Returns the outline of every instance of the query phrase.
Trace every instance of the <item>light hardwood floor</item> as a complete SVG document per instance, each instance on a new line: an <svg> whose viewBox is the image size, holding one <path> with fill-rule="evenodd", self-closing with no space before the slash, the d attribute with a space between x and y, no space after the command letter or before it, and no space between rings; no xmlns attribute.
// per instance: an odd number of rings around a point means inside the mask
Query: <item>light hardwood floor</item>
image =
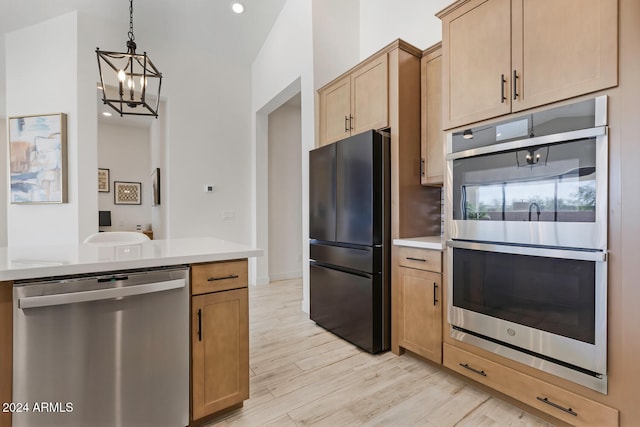
<svg viewBox="0 0 640 427"><path fill-rule="evenodd" d="M221 417L207 426L298 426L305 425L328 426L408 426L413 425L431 427L460 426L472 427L507 426L551 426L544 421L494 397L414 357L406 355L398 357L389 352L379 355L370 355L317 326L301 311L302 287L299 279L250 288L250 399L244 402L244 406Z"/></svg>

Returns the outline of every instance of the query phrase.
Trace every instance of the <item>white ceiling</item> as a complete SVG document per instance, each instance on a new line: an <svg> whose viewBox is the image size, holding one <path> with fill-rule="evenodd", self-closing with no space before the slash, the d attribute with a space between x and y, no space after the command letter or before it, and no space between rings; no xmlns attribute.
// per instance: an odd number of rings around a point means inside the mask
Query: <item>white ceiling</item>
<svg viewBox="0 0 640 427"><path fill-rule="evenodd" d="M245 6L245 12L239 16L231 11L231 0L134 0L133 5L134 34L150 37L168 38L211 49L217 54L231 54L242 62L251 63L273 25L286 0L240 0ZM103 17L123 27L123 48L127 36L129 16L129 0L0 0L0 34L12 31L76 10L95 16Z"/></svg>
<svg viewBox="0 0 640 427"><path fill-rule="evenodd" d="M150 37L162 40L168 39L207 51L223 60L232 61L249 66L255 57L272 27L286 0L240 0L245 7L245 13L238 15L231 11L231 0L134 0L133 5L134 33L141 42ZM104 18L122 27L122 50L127 38L129 18L129 0L0 0L0 35L76 10L87 14ZM121 118L115 114L109 119L100 114L105 108L99 100L98 105L98 114L100 122L111 123L116 121L120 124L139 127L149 127L154 118L125 116Z"/></svg>

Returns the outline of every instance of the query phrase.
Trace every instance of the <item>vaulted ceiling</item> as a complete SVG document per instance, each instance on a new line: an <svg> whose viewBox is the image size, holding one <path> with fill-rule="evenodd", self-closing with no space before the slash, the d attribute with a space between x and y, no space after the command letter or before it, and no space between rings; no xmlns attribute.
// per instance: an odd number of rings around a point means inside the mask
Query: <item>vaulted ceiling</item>
<svg viewBox="0 0 640 427"><path fill-rule="evenodd" d="M272 27L286 0L241 0L245 7L245 12L239 16L231 11L231 0L134 0L134 33L142 44L146 37L168 38L225 56L231 56L243 63L251 63ZM107 19L122 27L123 41L123 50L128 29L129 17L129 0L0 0L0 34L12 31L76 10Z"/></svg>

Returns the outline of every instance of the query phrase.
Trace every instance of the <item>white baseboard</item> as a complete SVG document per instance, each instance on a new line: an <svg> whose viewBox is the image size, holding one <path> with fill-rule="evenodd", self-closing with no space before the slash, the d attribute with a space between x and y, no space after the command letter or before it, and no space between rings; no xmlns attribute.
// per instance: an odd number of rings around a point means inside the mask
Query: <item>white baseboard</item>
<svg viewBox="0 0 640 427"><path fill-rule="evenodd" d="M302 278L302 271L298 270L298 271L285 272L283 273L271 274L269 277L270 281L274 282L277 281L293 279Z"/></svg>

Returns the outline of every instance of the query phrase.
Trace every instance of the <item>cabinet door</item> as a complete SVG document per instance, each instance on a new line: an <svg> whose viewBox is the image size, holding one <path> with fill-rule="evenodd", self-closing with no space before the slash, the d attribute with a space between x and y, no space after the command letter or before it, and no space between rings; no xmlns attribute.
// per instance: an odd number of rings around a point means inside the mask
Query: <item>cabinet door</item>
<svg viewBox="0 0 640 427"><path fill-rule="evenodd" d="M513 44L512 42L513 69L518 77L515 83L516 92L511 94L514 112L610 87L617 85L617 28L618 4L617 0L538 0L534 1L512 0Z"/></svg>
<svg viewBox="0 0 640 427"><path fill-rule="evenodd" d="M443 120L444 130L509 113L511 109L510 100L511 46L511 0L472 0L451 13L443 17Z"/></svg>
<svg viewBox="0 0 640 427"><path fill-rule="evenodd" d="M351 111L350 102L351 90L350 77L348 76L323 89L320 93L320 145L325 145L343 139L351 134L350 125L350 117Z"/></svg>
<svg viewBox="0 0 640 427"><path fill-rule="evenodd" d="M380 129L388 126L388 63L387 54L384 54L359 68L353 71L351 75L351 108L352 113L351 130L352 134L357 134L370 129Z"/></svg>
<svg viewBox="0 0 640 427"><path fill-rule="evenodd" d="M206 294L192 297L192 415L195 420L242 402L249 397L249 349L248 326L248 290L244 288L235 290Z"/></svg>
<svg viewBox="0 0 640 427"><path fill-rule="evenodd" d="M442 305L441 274L401 267L399 271L398 296L399 324L397 329L399 334L398 340L399 346L418 354L437 363L442 363L442 325L441 321Z"/></svg>
<svg viewBox="0 0 640 427"><path fill-rule="evenodd" d="M442 61L441 50L439 49L423 57L421 61L422 89L422 104L421 153L422 160L421 183L425 185L442 185L444 173L444 135L442 129Z"/></svg>

